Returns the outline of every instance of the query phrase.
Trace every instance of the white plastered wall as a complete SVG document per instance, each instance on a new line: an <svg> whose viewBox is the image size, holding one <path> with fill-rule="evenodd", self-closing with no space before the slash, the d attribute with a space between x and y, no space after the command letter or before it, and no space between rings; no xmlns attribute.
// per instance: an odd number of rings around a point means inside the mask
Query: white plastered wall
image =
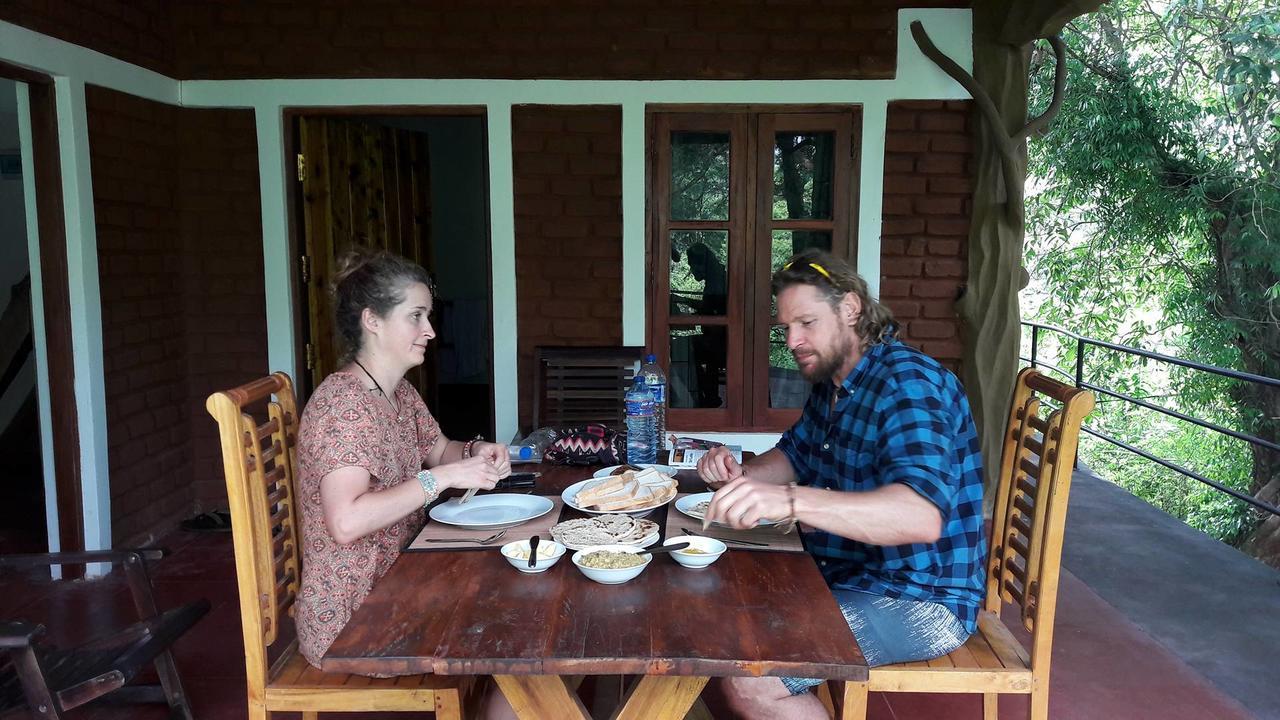
<svg viewBox="0 0 1280 720"><path fill-rule="evenodd" d="M495 422L498 439L512 438L518 427L518 398L511 109L515 105L618 105L622 111L623 343L644 345L645 169L645 108L652 104L856 104L862 107L857 265L876 294L879 285L885 125L888 101L966 99L967 93L919 53L907 29L911 21L920 19L939 48L967 69L972 66L971 11L948 9L906 9L899 11L897 77L884 80L669 81L357 79L180 81L9 23L0 22L0 59L55 76L72 305L77 404L79 411L87 548L108 547L111 538L101 340L102 330L84 92L89 83L169 104L206 108L249 108L255 111L259 157L269 368L298 372L292 328L296 302L292 292L286 203L288 174L283 122L283 108L353 106L483 106L487 108L492 256ZM762 434L729 437L755 447L777 436Z"/></svg>

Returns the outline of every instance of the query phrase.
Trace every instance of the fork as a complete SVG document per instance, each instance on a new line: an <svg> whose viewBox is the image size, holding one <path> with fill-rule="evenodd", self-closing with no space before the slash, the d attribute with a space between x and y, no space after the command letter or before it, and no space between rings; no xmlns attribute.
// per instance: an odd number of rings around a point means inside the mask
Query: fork
<svg viewBox="0 0 1280 720"><path fill-rule="evenodd" d="M418 541L423 543L444 542L470 542L482 545L492 544L505 535L506 530L504 529L487 537L480 539L453 539L439 538L425 539Z"/></svg>

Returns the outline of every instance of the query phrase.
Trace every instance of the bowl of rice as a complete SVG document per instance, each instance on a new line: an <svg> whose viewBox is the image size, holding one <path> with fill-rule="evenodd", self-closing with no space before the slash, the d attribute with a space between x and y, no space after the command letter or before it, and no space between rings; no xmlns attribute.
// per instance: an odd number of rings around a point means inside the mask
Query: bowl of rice
<svg viewBox="0 0 1280 720"><path fill-rule="evenodd" d="M653 556L634 546L626 545L600 545L583 548L572 555L572 562L587 578L602 584L622 584L638 576L652 560Z"/></svg>

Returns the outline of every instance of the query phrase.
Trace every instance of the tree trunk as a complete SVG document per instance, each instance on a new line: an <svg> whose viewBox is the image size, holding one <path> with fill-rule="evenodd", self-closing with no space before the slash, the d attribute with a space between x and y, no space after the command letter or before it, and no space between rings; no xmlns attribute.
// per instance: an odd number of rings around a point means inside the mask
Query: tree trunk
<svg viewBox="0 0 1280 720"><path fill-rule="evenodd" d="M1014 177L1007 178L994 132L983 115L977 115L975 188L968 252L969 277L966 291L957 303L965 340L962 373L978 428L984 460L987 510L994 500L1006 422L1018 370L1021 332L1018 293L1025 284L1023 259L1026 143L1017 142ZM1039 39L1056 35L1068 20L1097 8L1102 0L976 0L974 4L974 78L990 97L1003 123L1002 132L1013 137L1026 126L1029 65L1032 45Z"/></svg>

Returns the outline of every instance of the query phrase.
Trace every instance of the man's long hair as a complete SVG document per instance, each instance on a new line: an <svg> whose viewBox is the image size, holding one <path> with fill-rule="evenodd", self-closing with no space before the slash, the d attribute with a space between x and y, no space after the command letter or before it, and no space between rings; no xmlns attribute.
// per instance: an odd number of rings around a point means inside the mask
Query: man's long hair
<svg viewBox="0 0 1280 720"><path fill-rule="evenodd" d="M774 296L789 287L802 284L814 287L821 293L833 310L837 310L845 295L852 292L861 303L862 311L855 324L855 330L864 347L881 343L894 338L897 332L897 326L889 309L871 297L866 281L858 274L848 262L825 251L811 249L800 252L773 274L771 284Z"/></svg>

